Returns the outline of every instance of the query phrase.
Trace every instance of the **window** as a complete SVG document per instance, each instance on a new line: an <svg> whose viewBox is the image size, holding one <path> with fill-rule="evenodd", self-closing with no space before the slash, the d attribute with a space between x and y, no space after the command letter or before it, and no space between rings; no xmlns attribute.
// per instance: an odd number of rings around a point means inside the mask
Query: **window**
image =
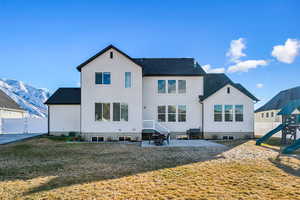
<svg viewBox="0 0 300 200"><path fill-rule="evenodd" d="M98 121L109 121L110 119L110 103L95 103L95 120Z"/></svg>
<svg viewBox="0 0 300 200"><path fill-rule="evenodd" d="M267 112L266 114L266 118L269 118L269 113Z"/></svg>
<svg viewBox="0 0 300 200"><path fill-rule="evenodd" d="M128 104L124 103L113 103L113 121L128 121Z"/></svg>
<svg viewBox="0 0 300 200"><path fill-rule="evenodd" d="M176 122L176 106L174 105L168 105L168 122Z"/></svg>
<svg viewBox="0 0 300 200"><path fill-rule="evenodd" d="M271 116L273 119L274 115L274 112L271 112Z"/></svg>
<svg viewBox="0 0 300 200"><path fill-rule="evenodd" d="M168 92L169 94L173 94L176 93L176 80L168 80Z"/></svg>
<svg viewBox="0 0 300 200"><path fill-rule="evenodd" d="M264 113L261 113L261 118L264 118Z"/></svg>
<svg viewBox="0 0 300 200"><path fill-rule="evenodd" d="M161 122L166 122L166 106L158 106L158 121Z"/></svg>
<svg viewBox="0 0 300 200"><path fill-rule="evenodd" d="M233 106L231 105L225 105L225 120L226 122L230 122L233 121Z"/></svg>
<svg viewBox="0 0 300 200"><path fill-rule="evenodd" d="M113 59L113 52L110 52L110 58Z"/></svg>
<svg viewBox="0 0 300 200"><path fill-rule="evenodd" d="M95 75L95 84L107 84L105 85L111 84L111 76L110 72L97 72Z"/></svg>
<svg viewBox="0 0 300 200"><path fill-rule="evenodd" d="M125 88L131 88L132 82L131 72L125 72Z"/></svg>
<svg viewBox="0 0 300 200"><path fill-rule="evenodd" d="M186 93L186 80L178 80L178 93L182 94L185 93Z"/></svg>
<svg viewBox="0 0 300 200"><path fill-rule="evenodd" d="M178 105L178 122L186 122L186 105Z"/></svg>
<svg viewBox="0 0 300 200"><path fill-rule="evenodd" d="M166 80L158 80L158 93L166 93Z"/></svg>
<svg viewBox="0 0 300 200"><path fill-rule="evenodd" d="M222 109L222 105L214 105L214 121L217 122L221 122L222 120L222 111L223 113Z"/></svg>
<svg viewBox="0 0 300 200"><path fill-rule="evenodd" d="M230 94L230 87L227 87L227 93Z"/></svg>
<svg viewBox="0 0 300 200"><path fill-rule="evenodd" d="M237 121L242 122L243 120L243 105L235 105L235 121Z"/></svg>
<svg viewBox="0 0 300 200"><path fill-rule="evenodd" d="M104 141L104 137L101 137L97 136L99 137L95 136L93 137L92 138L92 142L100 142Z"/></svg>

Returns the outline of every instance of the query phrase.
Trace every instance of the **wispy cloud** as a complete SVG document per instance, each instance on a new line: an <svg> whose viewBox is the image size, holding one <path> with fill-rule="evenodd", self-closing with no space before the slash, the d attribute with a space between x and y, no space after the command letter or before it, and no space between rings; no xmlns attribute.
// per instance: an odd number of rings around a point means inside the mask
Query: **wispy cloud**
<svg viewBox="0 0 300 200"><path fill-rule="evenodd" d="M264 86L265 85L261 83L257 83L256 86L258 88L263 88Z"/></svg>
<svg viewBox="0 0 300 200"><path fill-rule="evenodd" d="M237 63L241 57L243 57L247 55L244 53L243 52L244 49L246 49L245 39L244 38L240 38L236 40L232 40L230 44L230 47L227 53L226 52L226 56L230 58L230 61Z"/></svg>
<svg viewBox="0 0 300 200"><path fill-rule="evenodd" d="M247 60L245 61L241 61L235 64L236 65L229 66L227 72L231 73L238 72L248 72L250 68L251 69L254 69L260 66L266 66L268 63L268 61L264 60Z"/></svg>
<svg viewBox="0 0 300 200"><path fill-rule="evenodd" d="M211 68L211 65L209 64L207 64L201 67L206 71L204 72L211 73L224 73L225 72L225 68Z"/></svg>
<svg viewBox="0 0 300 200"><path fill-rule="evenodd" d="M279 61L281 62L290 64L294 62L295 58L295 57L299 55L300 47L300 41L296 39L287 39L284 45L280 45L274 46L271 55L274 57Z"/></svg>

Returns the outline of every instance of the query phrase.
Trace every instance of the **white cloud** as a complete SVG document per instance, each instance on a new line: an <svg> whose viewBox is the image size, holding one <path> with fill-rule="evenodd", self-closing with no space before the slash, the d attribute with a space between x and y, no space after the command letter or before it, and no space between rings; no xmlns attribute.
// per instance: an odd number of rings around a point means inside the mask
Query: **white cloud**
<svg viewBox="0 0 300 200"><path fill-rule="evenodd" d="M290 64L294 62L295 58L299 53L300 49L300 40L294 39L287 39L284 45L278 45L273 47L272 53L271 53L274 58L275 56L277 60L282 62Z"/></svg>
<svg viewBox="0 0 300 200"><path fill-rule="evenodd" d="M229 73L240 72L238 71L243 72L248 72L249 69L253 69L258 67L261 66L266 66L268 63L268 61L264 60L248 60L244 61L241 61L235 64L236 65L229 66L228 70L227 70Z"/></svg>
<svg viewBox="0 0 300 200"><path fill-rule="evenodd" d="M256 86L257 88L261 88L265 86L261 83L257 83Z"/></svg>
<svg viewBox="0 0 300 200"><path fill-rule="evenodd" d="M239 58L246 56L246 55L247 54L243 53L243 51L246 47L245 43L245 39L244 38L240 38L237 40L232 40L230 44L230 48L226 54L227 57L231 57L230 58L231 61L236 63L239 62Z"/></svg>
<svg viewBox="0 0 300 200"><path fill-rule="evenodd" d="M216 68L212 69L210 64L208 64L201 67L206 71L204 72L211 73L224 73L225 72L225 68Z"/></svg>

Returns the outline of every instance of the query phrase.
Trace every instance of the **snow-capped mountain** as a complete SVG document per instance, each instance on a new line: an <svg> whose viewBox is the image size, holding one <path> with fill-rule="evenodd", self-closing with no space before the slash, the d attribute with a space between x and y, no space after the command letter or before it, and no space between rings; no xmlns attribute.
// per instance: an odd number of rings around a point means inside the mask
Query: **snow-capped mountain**
<svg viewBox="0 0 300 200"><path fill-rule="evenodd" d="M47 112L47 107L44 103L50 96L49 90L45 89L39 89L24 83L21 81L6 79L0 79L0 89L17 102L23 109L27 110L29 114L33 117L47 117L48 111Z"/></svg>

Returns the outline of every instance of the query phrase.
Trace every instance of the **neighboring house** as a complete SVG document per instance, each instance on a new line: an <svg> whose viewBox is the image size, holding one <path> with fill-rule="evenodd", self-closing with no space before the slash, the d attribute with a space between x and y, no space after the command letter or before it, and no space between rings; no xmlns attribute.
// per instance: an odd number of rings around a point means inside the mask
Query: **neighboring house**
<svg viewBox="0 0 300 200"><path fill-rule="evenodd" d="M291 89L284 90L280 92L264 105L259 108L255 111L255 122L280 122L282 121L281 116L276 114L281 110L281 109L291 101L300 99L300 85L299 87L289 88Z"/></svg>
<svg viewBox="0 0 300 200"><path fill-rule="evenodd" d="M0 91L0 118L22 118L26 116L27 112L20 107L16 102L5 93L1 90Z"/></svg>
<svg viewBox="0 0 300 200"><path fill-rule="evenodd" d="M47 101L49 116L49 134L56 135L67 134L72 131L80 132L82 136L91 141L100 141L110 139L124 139L141 140L141 132L148 127L147 123L154 124L157 130L168 129L174 137L181 134L185 134L189 128L200 128L205 138L237 138L254 137L254 103L259 100L242 86L233 82L224 74L207 74L193 58L132 58L114 46L110 45L77 67L81 75L81 88L59 88Z"/></svg>

